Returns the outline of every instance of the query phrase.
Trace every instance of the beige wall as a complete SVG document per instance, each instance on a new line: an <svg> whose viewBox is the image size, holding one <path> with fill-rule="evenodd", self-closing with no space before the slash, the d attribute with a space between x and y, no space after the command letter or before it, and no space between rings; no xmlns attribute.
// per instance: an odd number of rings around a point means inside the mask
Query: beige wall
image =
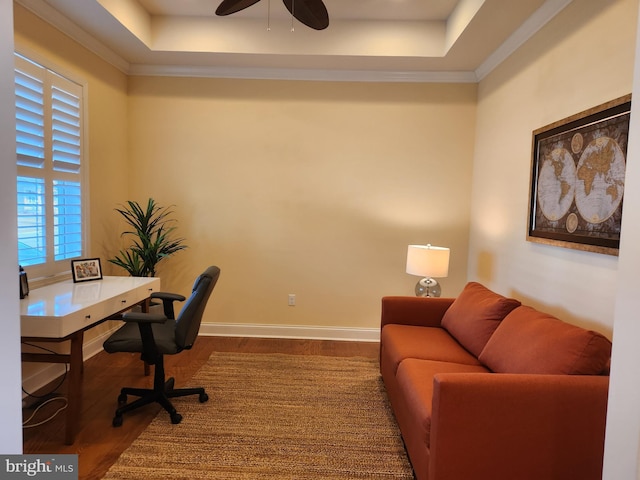
<svg viewBox="0 0 640 480"><path fill-rule="evenodd" d="M441 281L445 295L455 295L465 283L476 85L332 83L138 77L130 79L130 174L141 180L132 185L131 198L142 201L151 196L164 205L174 204L180 232L191 248L168 261L160 273L166 287L180 291L188 290L193 277L208 264L219 264L222 277L204 322L378 328L380 299L384 294L412 294L416 278L403 273L408 243L430 243L452 247L451 275ZM297 307L287 307L287 294L297 295Z"/></svg>
<svg viewBox="0 0 640 480"><path fill-rule="evenodd" d="M466 282L471 168L475 123L476 85L394 84L230 80L183 78L131 77L125 75L21 7L15 6L15 37L18 48L53 62L89 86L89 160L91 196L91 253L102 258L105 274L125 273L106 262L123 244L118 234L123 228L113 209L128 199L144 202L150 195L163 205L174 205L179 231L190 248L159 266L164 288L188 294L193 278L208 264L219 264L224 273L204 322L376 329L379 323L380 297L387 294L412 294L416 278L403 272L407 243L430 243L452 248L450 276L442 281L444 295L456 295ZM287 295L296 294L297 306L287 307Z"/></svg>
<svg viewBox="0 0 640 480"><path fill-rule="evenodd" d="M561 119L631 92L638 0L574 1L551 22L481 82L479 88L477 137L474 160L471 235L469 257L469 279L477 279L506 294L514 296L574 323L592 327L611 335L617 279L618 257L610 256L526 242L532 131Z"/></svg>
<svg viewBox="0 0 640 480"><path fill-rule="evenodd" d="M480 83L478 92L475 85L342 83L233 80L186 78L128 77L17 5L15 9L16 48L44 56L87 82L89 90L89 145L91 197L91 255L110 259L122 243L116 233L123 229L112 209L128 199L144 201L150 195L164 205L175 205L179 228L189 247L159 269L166 288L187 293L193 277L207 264L220 264L224 274L205 322L375 328L378 322L380 297L387 294L411 294L416 278L403 273L406 244L429 242L453 248L450 276L441 280L445 295L456 295L468 279L476 279L576 323L596 326L610 334L616 281L617 258L525 242L532 130L630 91L637 0L606 1L575 2ZM287 294L297 294L297 307L287 307ZM104 261L106 274L123 273Z"/></svg>

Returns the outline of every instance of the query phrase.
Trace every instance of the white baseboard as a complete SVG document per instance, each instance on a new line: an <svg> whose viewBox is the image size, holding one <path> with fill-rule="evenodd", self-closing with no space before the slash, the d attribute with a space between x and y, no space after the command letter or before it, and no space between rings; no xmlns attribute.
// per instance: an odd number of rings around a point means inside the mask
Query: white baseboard
<svg viewBox="0 0 640 480"><path fill-rule="evenodd" d="M199 335L210 336L250 337L267 338L282 338L348 341L379 342L380 336L380 329L375 329L309 326L297 326L254 324L236 324L202 323Z"/></svg>

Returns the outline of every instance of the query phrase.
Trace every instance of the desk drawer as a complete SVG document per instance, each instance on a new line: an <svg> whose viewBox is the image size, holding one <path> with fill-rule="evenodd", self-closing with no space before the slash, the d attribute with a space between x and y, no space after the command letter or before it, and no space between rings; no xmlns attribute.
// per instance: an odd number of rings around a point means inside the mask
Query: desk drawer
<svg viewBox="0 0 640 480"><path fill-rule="evenodd" d="M158 287L154 288L155 284L142 286L130 291L122 292L111 298L106 299L83 310L84 315L82 320L83 324L80 328L85 328L95 323L103 320L119 312L130 309L140 302L148 298L152 292L160 288L158 279Z"/></svg>

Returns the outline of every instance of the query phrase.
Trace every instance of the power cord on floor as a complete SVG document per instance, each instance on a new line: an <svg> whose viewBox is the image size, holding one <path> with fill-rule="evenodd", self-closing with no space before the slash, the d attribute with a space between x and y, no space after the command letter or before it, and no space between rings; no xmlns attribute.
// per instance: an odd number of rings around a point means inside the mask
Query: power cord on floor
<svg viewBox="0 0 640 480"><path fill-rule="evenodd" d="M56 396L48 399L40 403L34 410L29 418L23 421L23 429L36 427L44 424L48 422L54 418L60 412L67 408L68 402L66 398L62 396ZM56 401L63 401L63 405L51 415L47 418L37 423L29 424L29 423L36 415L40 409L46 405Z"/></svg>
<svg viewBox="0 0 640 480"><path fill-rule="evenodd" d="M61 387L68 373L68 367L65 363L65 371L58 383L50 392L40 395L28 392L23 387L22 389L23 393L27 395L28 398L36 399L36 402L28 406L28 408L35 408L29 418L23 421L23 428L30 428L42 425L52 420L58 413L67 408L68 402L64 396L54 394ZM60 408L47 418L37 423L27 425L45 405L49 404L56 401L63 401L64 403ZM57 353L51 350L44 347L27 342L21 342L25 345L51 353ZM23 409L27 407L25 399L23 399Z"/></svg>

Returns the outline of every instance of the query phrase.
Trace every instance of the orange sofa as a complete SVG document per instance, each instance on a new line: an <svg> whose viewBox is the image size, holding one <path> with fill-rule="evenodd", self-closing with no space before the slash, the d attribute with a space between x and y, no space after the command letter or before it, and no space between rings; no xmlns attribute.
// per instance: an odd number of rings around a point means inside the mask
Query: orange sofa
<svg viewBox="0 0 640 480"><path fill-rule="evenodd" d="M470 282L457 298L386 297L382 299L380 362L381 374L417 480L600 480L602 470L611 342L601 334L572 325L491 291L478 283Z"/></svg>

